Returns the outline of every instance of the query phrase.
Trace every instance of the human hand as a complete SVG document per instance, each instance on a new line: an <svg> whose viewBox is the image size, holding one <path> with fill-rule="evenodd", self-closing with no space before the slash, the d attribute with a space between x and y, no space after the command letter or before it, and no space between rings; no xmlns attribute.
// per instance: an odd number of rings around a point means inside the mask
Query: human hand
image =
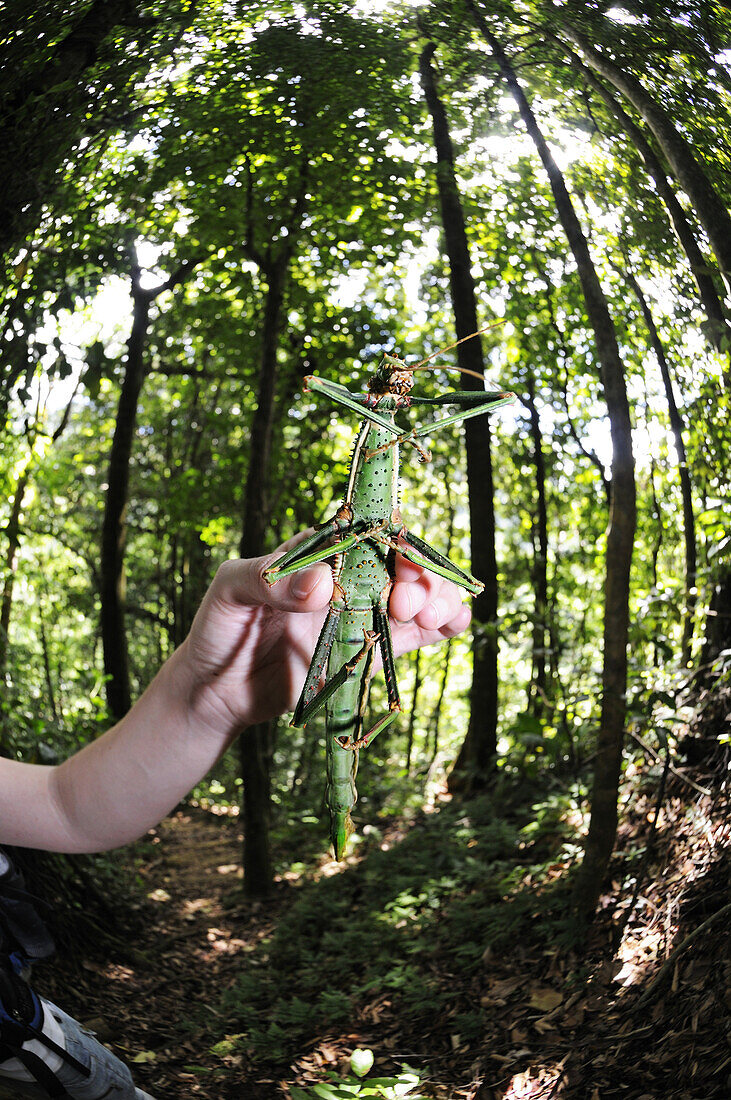
<svg viewBox="0 0 731 1100"><path fill-rule="evenodd" d="M220 568L196 616L189 636L183 644L186 671L180 682L185 684L192 720L198 727L230 738L244 728L295 708L332 593L332 574L329 565L319 564L269 585L263 578L264 569L305 536L299 534L269 555L257 559L228 561ZM397 555L395 580L389 603L394 652L398 654L451 637L465 629L471 619L469 610L458 587Z"/></svg>

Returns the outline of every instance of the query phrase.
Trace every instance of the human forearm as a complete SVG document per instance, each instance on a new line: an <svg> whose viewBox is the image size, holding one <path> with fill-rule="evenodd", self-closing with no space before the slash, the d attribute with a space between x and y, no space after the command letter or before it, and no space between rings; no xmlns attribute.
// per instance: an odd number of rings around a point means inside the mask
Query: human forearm
<svg viewBox="0 0 731 1100"><path fill-rule="evenodd" d="M129 713L107 733L50 772L49 792L63 826L64 851L95 851L119 846L139 837L163 818L209 770L228 744L232 730L202 731L195 721L195 711L190 702L190 682L184 646L173 655Z"/></svg>
<svg viewBox="0 0 731 1100"><path fill-rule="evenodd" d="M292 709L299 695L332 592L332 573L326 565L315 566L269 587L261 574L277 554L265 558L227 562L218 572L195 619L190 634L125 718L107 733L55 769L0 759L0 843L72 852L101 850L128 843L157 823L206 774L239 730ZM467 625L470 615L454 585L428 574L412 563L396 559L396 578L390 602L395 653L453 636Z"/></svg>

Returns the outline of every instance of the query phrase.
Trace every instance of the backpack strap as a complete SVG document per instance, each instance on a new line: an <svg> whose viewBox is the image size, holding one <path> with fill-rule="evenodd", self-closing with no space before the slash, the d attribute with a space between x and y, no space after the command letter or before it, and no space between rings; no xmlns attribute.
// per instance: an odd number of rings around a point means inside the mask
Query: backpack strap
<svg viewBox="0 0 731 1100"><path fill-rule="evenodd" d="M24 1044L35 1039L61 1058L76 1071L85 1077L90 1075L91 1070L43 1032L44 1009L40 999L14 971L6 961L0 959L0 1063L12 1058L18 1059L36 1081L53 1099L68 1096L65 1088L39 1055L24 1048Z"/></svg>
<svg viewBox="0 0 731 1100"><path fill-rule="evenodd" d="M14 1050L0 1043L0 1062L12 1058L17 1059L34 1079L45 1091L51 1100L62 1098L71 1099L56 1075L52 1072L42 1058L30 1051L24 1049Z"/></svg>

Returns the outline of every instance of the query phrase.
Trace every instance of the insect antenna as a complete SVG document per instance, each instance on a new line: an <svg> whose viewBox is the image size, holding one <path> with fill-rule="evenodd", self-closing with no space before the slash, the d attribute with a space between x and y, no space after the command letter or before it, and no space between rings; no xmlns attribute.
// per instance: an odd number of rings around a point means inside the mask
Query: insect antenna
<svg viewBox="0 0 731 1100"><path fill-rule="evenodd" d="M411 371L422 369L437 369L433 367L427 367L426 364L436 357L452 349L462 343L486 332L493 328L503 324L504 320L500 320L458 340L452 344L444 348L439 349L423 360L412 367L406 365L404 369ZM457 366L441 368L447 370L456 370L462 373L467 374L480 379L484 381L484 375L468 369Z"/></svg>

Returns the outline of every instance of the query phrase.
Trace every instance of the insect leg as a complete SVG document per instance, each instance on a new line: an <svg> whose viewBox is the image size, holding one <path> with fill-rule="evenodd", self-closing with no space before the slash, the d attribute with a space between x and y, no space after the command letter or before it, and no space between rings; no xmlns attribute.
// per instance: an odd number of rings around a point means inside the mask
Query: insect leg
<svg viewBox="0 0 731 1100"><path fill-rule="evenodd" d="M417 428L406 434L405 441L412 441L428 435L446 426L480 415L490 412L515 400L515 394L508 392L457 391L435 399L415 399L412 404L443 404L456 406L458 411L421 428Z"/></svg>
<svg viewBox="0 0 731 1100"><path fill-rule="evenodd" d="M367 680L373 658L373 649L380 636L374 631L364 631L364 644L355 656L345 663L334 676L329 679L318 693L305 706L300 706L303 700L301 698L290 725L298 727L303 726L337 689L342 686L355 670L359 663L365 658L366 664L363 679ZM329 641L327 652L331 649L335 627ZM316 663L314 655L310 671Z"/></svg>
<svg viewBox="0 0 731 1100"><path fill-rule="evenodd" d="M407 559L469 591L473 595L478 595L484 589L484 584L462 569L417 536L405 529L394 528L391 535L386 537L381 536L382 540L393 549ZM396 533L406 540L406 545L397 541Z"/></svg>
<svg viewBox="0 0 731 1100"><path fill-rule="evenodd" d="M400 710L401 708L396 677L394 657L389 618L386 602L374 606L374 630L380 634L380 646L387 692L389 707L397 706Z"/></svg>
<svg viewBox="0 0 731 1100"><path fill-rule="evenodd" d="M301 694L296 706L290 725L294 727L301 728L305 723L303 715L317 689L323 672L326 668L336 631L339 617L343 607L336 605L331 605L320 633L312 658Z"/></svg>
<svg viewBox="0 0 731 1100"><path fill-rule="evenodd" d="M273 584L283 576L302 567L301 560L306 556L315 552L336 534L338 530L342 530L347 524L336 516L326 522L312 534L308 536L278 559L264 571L263 575L268 584ZM295 570L289 567L295 565Z"/></svg>
<svg viewBox="0 0 731 1100"><path fill-rule="evenodd" d="M393 722L402 710L396 678L393 650L388 613L385 604L376 604L373 609L374 630L379 638L385 676L389 709L364 736L350 741L347 737L335 738L341 748L355 750L368 746L375 736Z"/></svg>
<svg viewBox="0 0 731 1100"><path fill-rule="evenodd" d="M345 387L332 381L314 376L308 376L305 380L307 390L320 393L328 397L334 402L357 412L361 418L365 419L396 436L401 435L401 429L388 419L372 409L367 407L367 395L354 394Z"/></svg>
<svg viewBox="0 0 731 1100"><path fill-rule="evenodd" d="M375 536L381 532L385 524L382 522L358 533L351 532L331 545L296 558L294 562L287 554L281 561L286 562L289 557L289 564L278 563L265 570L264 577L268 584L273 584L278 580L308 566L319 563L350 549L358 543ZM324 533L324 538L318 540L320 544L333 535L333 530ZM316 532L313 539L320 533Z"/></svg>
<svg viewBox="0 0 731 1100"><path fill-rule="evenodd" d="M369 458L395 445L408 443L415 447L419 453L421 461L428 461L431 455L421 447L418 440L445 426L453 424L475 416L482 415L514 401L515 395L508 392L493 393L477 391L457 391L436 399L413 398L410 405L454 405L459 410L442 419L422 427L418 427L402 433L398 437L367 454Z"/></svg>

